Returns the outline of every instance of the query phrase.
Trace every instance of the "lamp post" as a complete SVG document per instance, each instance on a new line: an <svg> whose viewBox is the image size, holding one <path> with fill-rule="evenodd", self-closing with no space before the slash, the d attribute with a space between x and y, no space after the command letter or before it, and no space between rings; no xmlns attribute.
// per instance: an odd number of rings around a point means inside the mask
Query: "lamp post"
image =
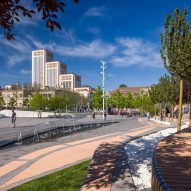
<svg viewBox="0 0 191 191"><path fill-rule="evenodd" d="M68 113L67 106L67 94L65 94L66 96L66 113Z"/></svg>
<svg viewBox="0 0 191 191"><path fill-rule="evenodd" d="M8 103L8 94L7 96L8 92L8 88L6 86L6 109L7 111Z"/></svg>
<svg viewBox="0 0 191 191"><path fill-rule="evenodd" d="M102 96L103 106L102 110L103 108L103 120L105 120L105 75L106 63L108 62L104 61L100 61L102 65L101 64L101 68L102 72L101 70L102 78L102 83L103 95Z"/></svg>
<svg viewBox="0 0 191 191"><path fill-rule="evenodd" d="M18 106L18 102L17 104L18 100L18 96L17 93L18 95L18 90L19 82L16 82L16 110Z"/></svg>

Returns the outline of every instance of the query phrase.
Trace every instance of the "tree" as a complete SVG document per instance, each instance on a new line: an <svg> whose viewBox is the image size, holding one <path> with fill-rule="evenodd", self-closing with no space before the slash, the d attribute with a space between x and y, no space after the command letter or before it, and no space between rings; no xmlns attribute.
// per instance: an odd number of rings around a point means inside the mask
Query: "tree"
<svg viewBox="0 0 191 191"><path fill-rule="evenodd" d="M8 40L14 39L14 35L15 36L12 32L13 26L14 28L15 22L20 22L21 15L25 17L32 18L33 15L38 13L40 16L42 20L46 22L46 27L53 31L55 27L61 30L61 25L55 20L58 18L59 12L64 12L65 7L65 3L61 0L31 0L31 2L33 7L31 10L30 8L26 6L25 1L17 0L1 0L0 7L0 29L4 31L6 36ZM72 0L76 3L80 0Z"/></svg>
<svg viewBox="0 0 191 191"><path fill-rule="evenodd" d="M103 98L102 100L103 92L100 86L98 86L97 89L96 88L94 95L93 93L92 102L94 108L100 108L98 109L102 108L103 104Z"/></svg>
<svg viewBox="0 0 191 191"><path fill-rule="evenodd" d="M39 118L40 116L40 110L44 110L47 106L48 101L47 98L39 93L36 93L36 95L35 93L29 103L30 107L38 110L39 112Z"/></svg>
<svg viewBox="0 0 191 191"><path fill-rule="evenodd" d="M2 108L4 104L4 100L2 96L0 96L0 108Z"/></svg>
<svg viewBox="0 0 191 191"><path fill-rule="evenodd" d="M119 87L119 88L123 88L128 86L124 84L120 84Z"/></svg>
<svg viewBox="0 0 191 191"><path fill-rule="evenodd" d="M180 78L180 95L179 100L180 98L179 110L178 125L177 130L179 131L181 127L181 123L182 103L182 92L183 80L188 80L186 81L191 82L191 55L190 57L191 48L190 43L191 45L191 23L188 19L188 11L189 10L185 9L183 14L179 9L176 9L173 16L171 18L171 15L167 15L165 22L165 30L164 34L161 34L161 56L163 60L165 66L171 74L176 76Z"/></svg>
<svg viewBox="0 0 191 191"><path fill-rule="evenodd" d="M13 108L14 107L16 103L16 99L13 97L11 98L10 99L8 104Z"/></svg>
<svg viewBox="0 0 191 191"><path fill-rule="evenodd" d="M123 95L121 94L119 90L117 90L111 94L110 99L110 104L114 107L120 109L118 108L123 108L125 105L124 99L125 99Z"/></svg>
<svg viewBox="0 0 191 191"><path fill-rule="evenodd" d="M146 112L150 112L150 113L152 116L155 112L155 108L150 96L146 94L142 93L141 94L136 97L135 96L134 103L134 107L139 109L143 114Z"/></svg>
<svg viewBox="0 0 191 191"><path fill-rule="evenodd" d="M124 106L127 108L133 108L134 106L134 99L131 93L129 93L125 96L124 97Z"/></svg>
<svg viewBox="0 0 191 191"><path fill-rule="evenodd" d="M83 106L87 104L87 101L83 95L82 97L79 93L67 90L62 90L64 91L60 91L57 95L58 96L64 96L64 98L66 101L67 108L68 107L73 109L77 107L75 106L80 102Z"/></svg>
<svg viewBox="0 0 191 191"><path fill-rule="evenodd" d="M54 96L56 97L51 97L49 101L47 102L49 102L48 106L49 104L49 109L55 111L59 109L63 109L66 108L67 102L66 97L62 96Z"/></svg>
<svg viewBox="0 0 191 191"><path fill-rule="evenodd" d="M149 93L151 100L155 105L157 111L157 106L160 105L160 109L168 107L169 108L173 108L171 109L173 113L173 109L174 107L178 102L178 96L179 88L177 79L175 79L171 76L169 76L165 74L165 75L160 78L158 84L152 85L149 91ZM166 109L165 110L166 112Z"/></svg>

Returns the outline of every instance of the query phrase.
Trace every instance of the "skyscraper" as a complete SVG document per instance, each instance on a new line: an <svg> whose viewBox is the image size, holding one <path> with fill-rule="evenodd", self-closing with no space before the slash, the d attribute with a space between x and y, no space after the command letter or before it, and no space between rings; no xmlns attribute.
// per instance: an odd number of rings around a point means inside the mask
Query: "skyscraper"
<svg viewBox="0 0 191 191"><path fill-rule="evenodd" d="M53 54L47 50L45 49L41 49L43 50L38 50L32 51L32 87L37 86L42 89L45 87L46 72L45 71L45 63L53 60Z"/></svg>
<svg viewBox="0 0 191 191"><path fill-rule="evenodd" d="M59 61L54 61L53 58L53 53L52 53L45 49L40 49L42 50L38 50L32 51L32 86L34 87L36 86L41 89L50 88L48 87L53 88L68 89L74 91L74 88L82 86L81 85L81 76L73 73L68 74L67 71L67 65Z"/></svg>
<svg viewBox="0 0 191 191"><path fill-rule="evenodd" d="M58 61L54 61L50 62L46 62L45 65L45 73L46 77L45 82L45 86L50 87L60 87L60 75L62 74L66 74L67 72L67 66L64 64Z"/></svg>

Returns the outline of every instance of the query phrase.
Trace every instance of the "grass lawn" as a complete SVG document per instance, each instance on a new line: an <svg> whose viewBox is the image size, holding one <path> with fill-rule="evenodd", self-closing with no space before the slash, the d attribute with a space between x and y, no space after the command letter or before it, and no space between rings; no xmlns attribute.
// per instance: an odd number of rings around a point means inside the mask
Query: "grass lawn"
<svg viewBox="0 0 191 191"><path fill-rule="evenodd" d="M37 179L24 184L15 188L11 189L11 191L79 191L81 187L87 172L87 169L90 163L89 159L88 161L83 162L74 166L68 168L54 173Z"/></svg>

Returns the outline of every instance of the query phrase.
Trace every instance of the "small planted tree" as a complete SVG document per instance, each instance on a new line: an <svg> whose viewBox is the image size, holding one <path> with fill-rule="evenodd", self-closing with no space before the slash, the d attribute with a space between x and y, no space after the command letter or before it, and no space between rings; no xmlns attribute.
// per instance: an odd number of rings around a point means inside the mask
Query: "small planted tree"
<svg viewBox="0 0 191 191"><path fill-rule="evenodd" d="M48 105L47 102L48 102L47 98L39 93L36 93L36 95L35 93L30 101L30 103L29 103L31 108L38 110L39 114L38 113L38 117L41 117L41 110L44 110L47 106Z"/></svg>
<svg viewBox="0 0 191 191"><path fill-rule="evenodd" d="M92 100L92 104L94 108L96 108L101 109L103 106L103 100L102 95L103 97L103 92L100 86L98 86L97 89L96 89L94 94L93 95Z"/></svg>
<svg viewBox="0 0 191 191"><path fill-rule="evenodd" d="M191 45L191 23L188 19L188 9L185 9L183 13L178 9L177 8L174 12L173 16L169 15L167 15L165 23L164 28L165 29L164 34L161 34L161 56L163 60L164 64L164 65L173 76L176 76L180 78L180 86L179 107L178 126L177 128L178 132L181 128L181 124L182 104L182 100L183 80L185 80L191 83L191 55L190 57L191 48L190 43Z"/></svg>
<svg viewBox="0 0 191 191"><path fill-rule="evenodd" d="M120 92L121 91L117 90L116 91L112 93L111 98L113 107L117 108L118 109L123 108L125 106L124 97Z"/></svg>

